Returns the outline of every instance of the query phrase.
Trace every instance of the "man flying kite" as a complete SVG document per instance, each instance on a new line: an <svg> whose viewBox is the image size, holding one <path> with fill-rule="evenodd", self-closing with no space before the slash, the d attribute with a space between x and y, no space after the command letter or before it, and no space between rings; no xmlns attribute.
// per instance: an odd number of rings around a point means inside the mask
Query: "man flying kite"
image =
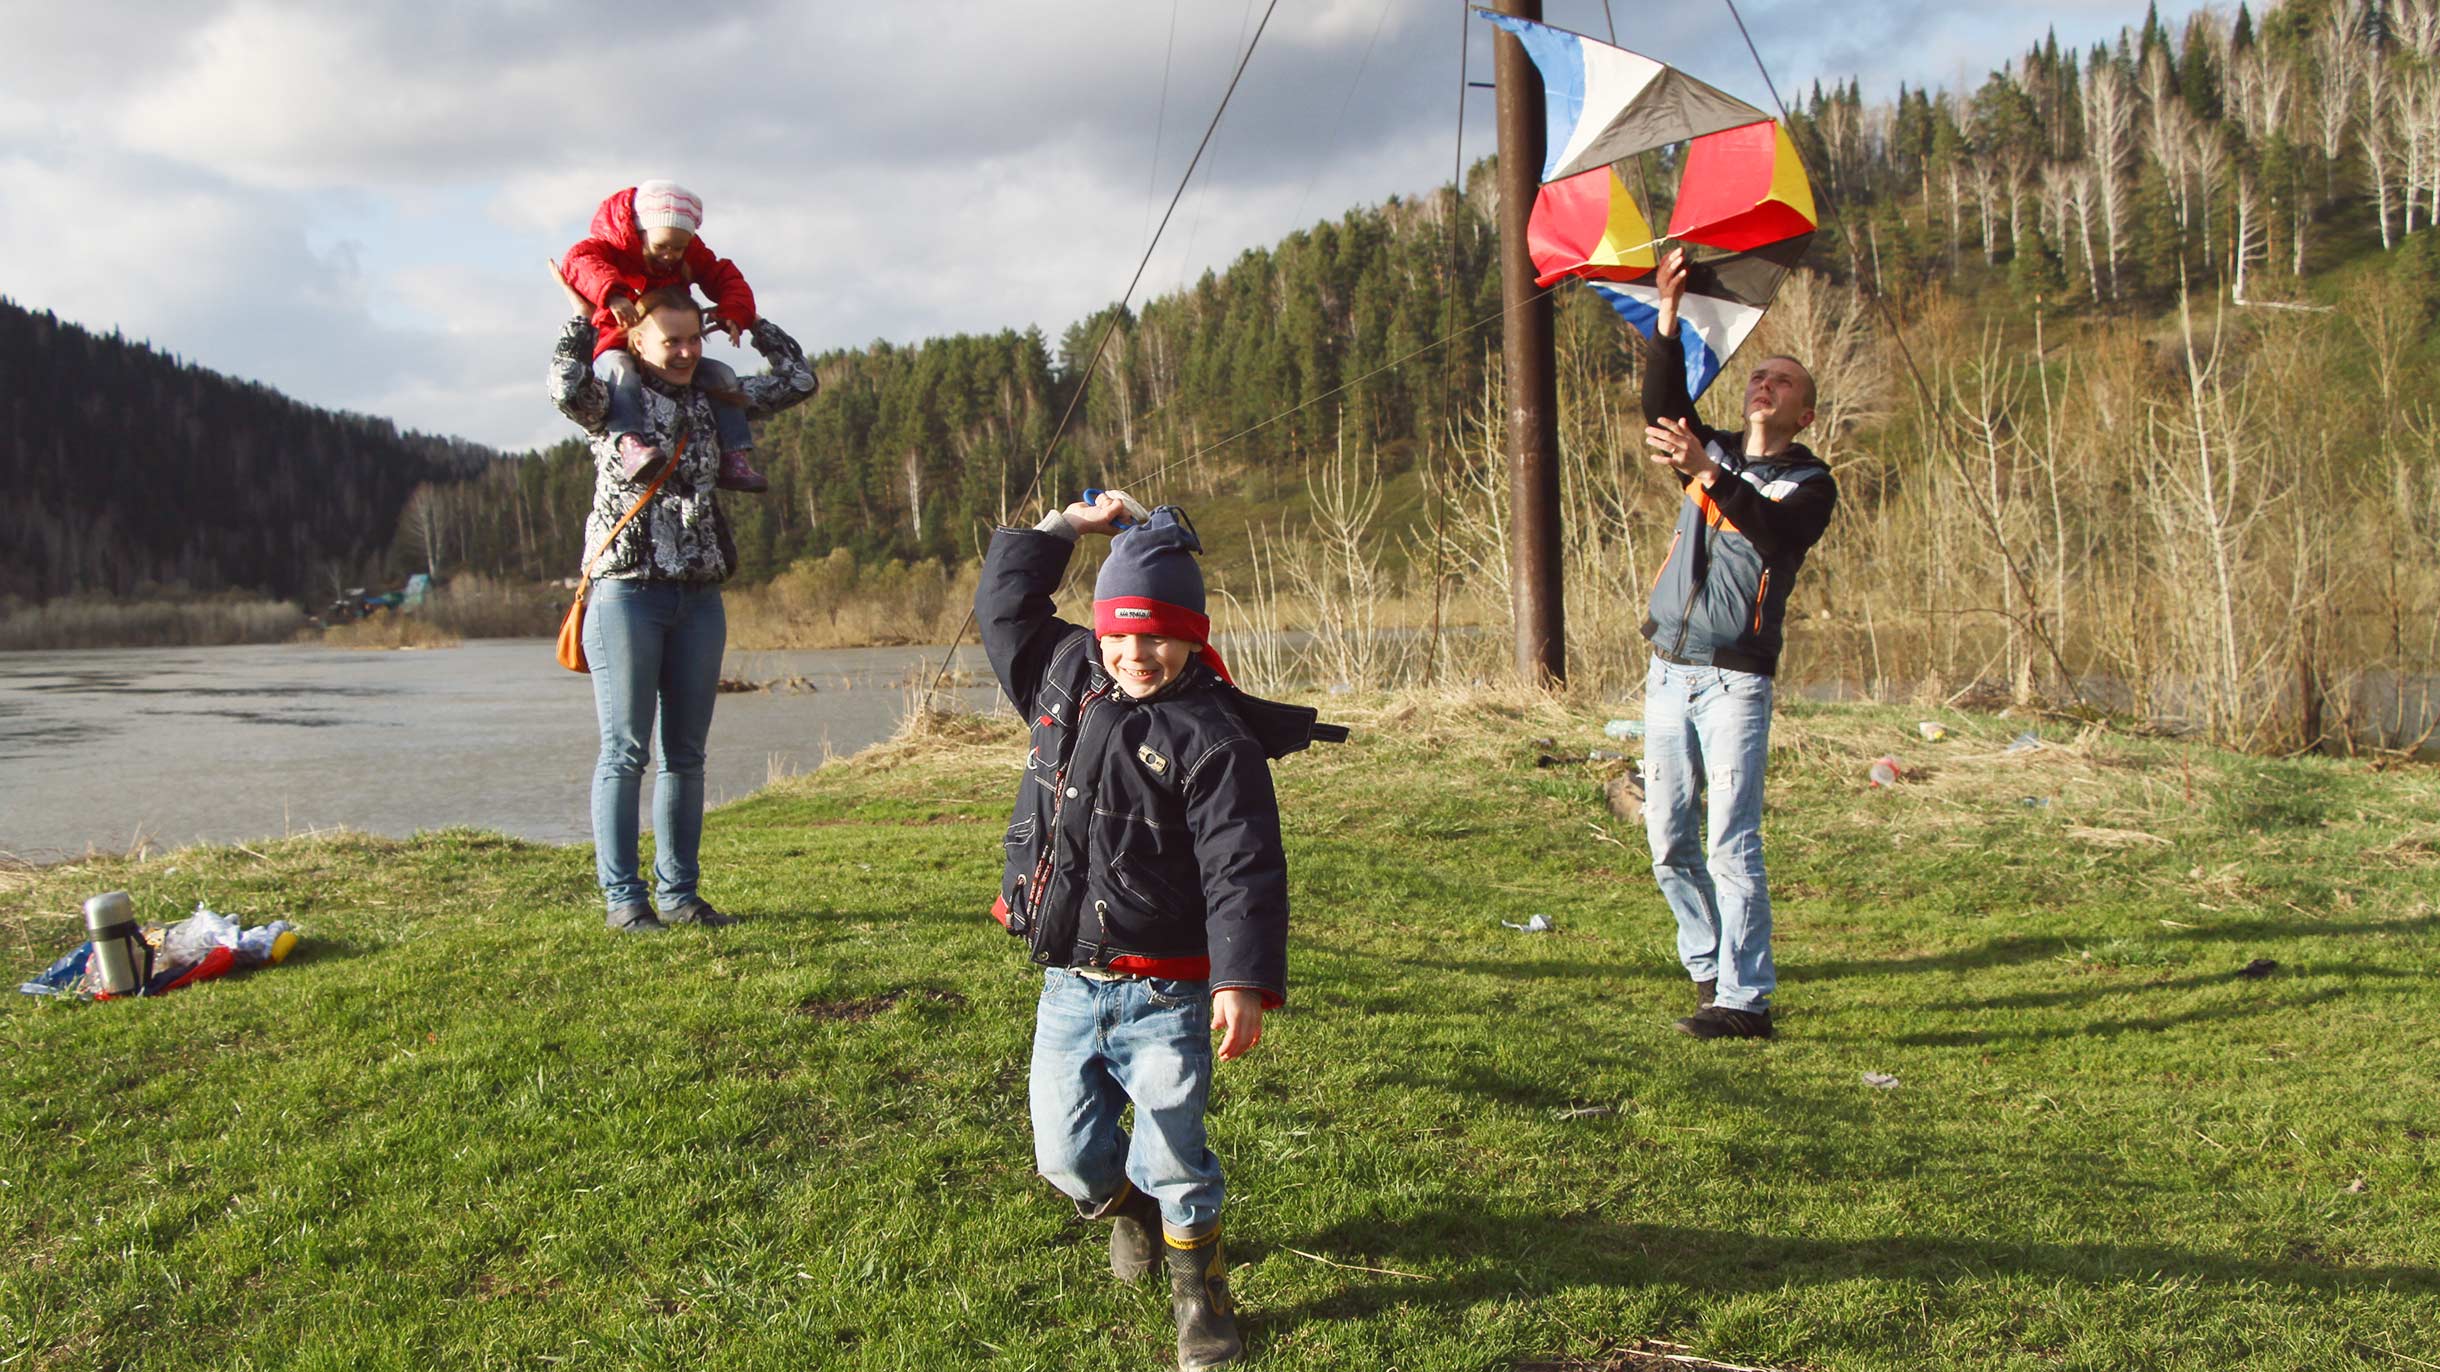
<svg viewBox="0 0 2440 1372"><path fill-rule="evenodd" d="M1646 682L1647 829L1656 880L1677 921L1679 959L1696 987L1697 1010L1675 1026L1698 1039L1771 1037L1775 978L1760 826L1775 673L1789 593L1807 552L1825 531L1838 498L1830 469L1794 438L1815 419L1815 381L1794 357L1765 358L1748 374L1741 433L1704 425L1693 404L1756 325L1784 276L1802 259L1816 222L1809 182L1786 131L1756 108L1652 59L1575 34L1488 12L1484 16L1521 40L1544 80L1549 149L1528 237L1542 285L1581 278L1646 337L1642 395L1650 460L1671 469L1685 494L1642 628L1653 654ZM1666 236L1704 251L1695 259L1680 245L1663 255L1624 177L1643 151L1683 143L1684 165Z"/></svg>

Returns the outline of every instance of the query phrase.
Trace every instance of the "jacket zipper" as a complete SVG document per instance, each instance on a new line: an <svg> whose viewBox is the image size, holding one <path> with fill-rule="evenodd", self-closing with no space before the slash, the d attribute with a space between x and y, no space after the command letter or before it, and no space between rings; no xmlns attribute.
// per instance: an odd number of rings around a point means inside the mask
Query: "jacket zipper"
<svg viewBox="0 0 2440 1372"><path fill-rule="evenodd" d="M1065 783L1081 747L1092 707L1106 695L1109 688L1106 684L1088 693L1078 704L1067 758L1052 776L1055 794L1053 811L1044 839L1043 854L1038 860L1028 904L1035 916L1035 928L1042 928L1041 906L1054 865L1060 833L1060 821L1070 789Z"/></svg>
<svg viewBox="0 0 2440 1372"><path fill-rule="evenodd" d="M1752 632L1759 635L1762 631L1764 612L1770 581L1770 569L1766 566L1763 570L1756 599L1752 623Z"/></svg>
<svg viewBox="0 0 2440 1372"><path fill-rule="evenodd" d="M1681 656L1691 627L1691 614L1701 587L1700 583L1690 575L1688 594L1680 615L1680 631L1671 650L1671 656ZM1698 525L1698 551L1703 541L1703 528ZM1698 505L1698 519L1702 517Z"/></svg>
<svg viewBox="0 0 2440 1372"><path fill-rule="evenodd" d="M1652 580L1651 590L1657 590L1682 536L1682 531L1673 531L1672 539L1663 561Z"/></svg>

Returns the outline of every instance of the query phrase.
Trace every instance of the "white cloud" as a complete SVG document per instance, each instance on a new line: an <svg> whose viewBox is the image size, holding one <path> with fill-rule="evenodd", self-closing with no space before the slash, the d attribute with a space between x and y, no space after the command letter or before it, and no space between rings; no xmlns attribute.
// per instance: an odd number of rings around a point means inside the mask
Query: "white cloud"
<svg viewBox="0 0 2440 1372"><path fill-rule="evenodd" d="M490 5L221 0L119 3L15 9L0 57L0 171L17 212L0 217L0 292L99 328L115 327L307 399L515 447L559 436L539 379L563 307L539 265L579 236L602 195L649 175L677 176L707 197L705 238L744 267L768 312L817 348L1039 324L1050 337L1120 293L1264 4L1077 0L1067 5L808 5L770 0L642 16L531 0ZM1310 221L1446 179L1454 131L1460 10L1396 0L1289 0L1281 5L1138 300ZM1826 9L1808 0L1747 0L1746 15L1785 92L1859 71L1869 93L1997 66L2055 22L2077 43L2141 17L2132 0L2074 0L2037 11L1979 11L1915 0ZM1760 98L1759 82L1725 12L1618 7L1622 41ZM1550 0L1551 21L1604 36L1609 8L1589 0ZM1490 96L1469 99L1468 158L1492 151ZM1472 76L1489 79L1488 32L1472 22Z"/></svg>

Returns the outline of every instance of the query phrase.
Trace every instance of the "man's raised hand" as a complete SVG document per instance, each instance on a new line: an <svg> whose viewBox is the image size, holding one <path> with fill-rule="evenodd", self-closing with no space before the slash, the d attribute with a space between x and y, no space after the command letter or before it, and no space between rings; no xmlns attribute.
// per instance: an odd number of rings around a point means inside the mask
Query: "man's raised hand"
<svg viewBox="0 0 2440 1372"><path fill-rule="evenodd" d="M1676 331L1679 306L1687 288L1688 276L1685 249L1679 247L1670 249L1661 259L1656 270L1655 285L1658 297L1656 333L1660 337L1672 337Z"/></svg>

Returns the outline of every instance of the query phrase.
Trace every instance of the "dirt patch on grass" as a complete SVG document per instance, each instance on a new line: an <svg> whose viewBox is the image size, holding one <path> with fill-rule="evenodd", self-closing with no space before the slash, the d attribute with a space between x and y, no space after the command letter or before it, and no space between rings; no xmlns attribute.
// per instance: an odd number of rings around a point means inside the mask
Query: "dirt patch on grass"
<svg viewBox="0 0 2440 1372"><path fill-rule="evenodd" d="M962 1009L967 999L959 993L937 988L901 988L862 997L830 1000L811 997L794 1007L797 1014L828 1022L861 1022L873 1019L901 1001L909 998Z"/></svg>

